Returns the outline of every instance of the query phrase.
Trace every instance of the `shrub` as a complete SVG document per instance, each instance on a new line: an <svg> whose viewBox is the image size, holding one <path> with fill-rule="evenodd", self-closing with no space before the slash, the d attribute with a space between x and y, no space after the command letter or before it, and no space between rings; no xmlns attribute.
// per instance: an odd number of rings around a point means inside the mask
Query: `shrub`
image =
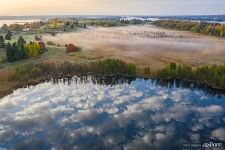
<svg viewBox="0 0 225 150"><path fill-rule="evenodd" d="M144 70L144 74L148 75L149 73L150 75L150 67L145 67Z"/></svg>
<svg viewBox="0 0 225 150"><path fill-rule="evenodd" d="M30 72L31 76L33 77L37 77L41 75L42 71L42 69L36 66L32 67L32 68Z"/></svg>

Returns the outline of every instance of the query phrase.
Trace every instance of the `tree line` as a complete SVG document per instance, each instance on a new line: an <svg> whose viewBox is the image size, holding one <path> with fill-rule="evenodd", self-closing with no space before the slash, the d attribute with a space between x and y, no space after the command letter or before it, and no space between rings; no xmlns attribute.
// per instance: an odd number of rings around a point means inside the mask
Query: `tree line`
<svg viewBox="0 0 225 150"><path fill-rule="evenodd" d="M23 37L21 35L18 39L17 42L13 42L13 43L10 42L6 43L4 37L2 36L0 36L0 48L2 48L6 50L6 55L8 62L13 62L19 60L25 59L28 58L35 57L43 53L45 51L41 49L40 45L36 42L31 42L27 44Z"/></svg>
<svg viewBox="0 0 225 150"><path fill-rule="evenodd" d="M176 29L180 30L196 32L197 33L201 33L209 35L217 36L221 37L225 37L225 25L223 24L216 23L198 22L185 21L171 20L160 20L156 21L152 24L162 27L172 29Z"/></svg>
<svg viewBox="0 0 225 150"><path fill-rule="evenodd" d="M218 65L208 66L204 66L196 68L195 69L189 66L183 65L178 65L175 63L171 63L171 64L164 68L157 71L155 77L155 78L162 79L179 79L189 81L194 81L206 83L208 85L212 87L221 89L225 89L225 65L217 66Z"/></svg>
<svg viewBox="0 0 225 150"><path fill-rule="evenodd" d="M45 23L41 21L36 22L35 20L34 22L22 24L18 24L16 23L8 25L7 24L3 24L3 25L0 29L0 30L4 32L8 32L9 30L11 31L20 32L24 30L25 29L35 29L40 27L44 25Z"/></svg>
<svg viewBox="0 0 225 150"><path fill-rule="evenodd" d="M99 76L111 76L115 75L132 76L136 76L136 66L133 64L128 64L125 62L121 60L117 59L108 59L104 60L93 61L81 62L70 62L56 63L58 62L50 63L44 63L27 65L25 66L16 68L16 74L14 75L14 79L16 80L23 81L34 80L42 78L46 79L47 78L60 78L71 77L75 75L82 76L90 75Z"/></svg>

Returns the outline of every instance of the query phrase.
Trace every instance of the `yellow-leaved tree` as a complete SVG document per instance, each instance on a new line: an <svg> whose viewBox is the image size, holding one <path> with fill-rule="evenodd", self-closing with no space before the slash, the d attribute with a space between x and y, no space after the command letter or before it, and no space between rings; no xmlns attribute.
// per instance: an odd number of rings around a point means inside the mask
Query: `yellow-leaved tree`
<svg viewBox="0 0 225 150"><path fill-rule="evenodd" d="M52 20L52 28L56 28L58 23L58 20L56 18Z"/></svg>
<svg viewBox="0 0 225 150"><path fill-rule="evenodd" d="M41 49L38 43L34 42L32 42L30 43L25 46L26 50L26 55L28 58L32 57L36 57L37 56L41 53Z"/></svg>

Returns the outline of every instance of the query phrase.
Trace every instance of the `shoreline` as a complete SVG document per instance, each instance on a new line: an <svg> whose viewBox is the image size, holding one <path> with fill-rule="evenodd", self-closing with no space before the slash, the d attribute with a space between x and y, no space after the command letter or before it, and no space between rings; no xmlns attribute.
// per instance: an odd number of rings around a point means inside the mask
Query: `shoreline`
<svg viewBox="0 0 225 150"><path fill-rule="evenodd" d="M211 91L214 93L221 93L225 95L225 85L223 82L223 76L217 76L217 74L223 72L225 68L225 65L208 67L204 66L199 68L194 68L190 66L183 66L175 63L171 63L161 69L155 70L150 67L143 67L118 59L104 59L92 61L75 61L49 62L45 62L34 64L27 64L9 69L5 69L4 71L0 71L0 98L1 98L10 94L17 89L39 84L45 82L47 82L53 79L59 80L60 79L71 78L75 76L82 77L86 76L99 77L104 79L105 77L110 78L139 78L152 80L157 81L159 85L164 86L168 86L172 84L178 87L191 88L196 87L207 91Z"/></svg>
<svg viewBox="0 0 225 150"><path fill-rule="evenodd" d="M155 82L156 85L160 85L159 86L168 88L172 82L172 86L176 87L177 88L181 87L187 89L192 89L192 88L196 89L200 91L207 92L205 93L210 92L207 94L212 94L225 96L225 90L224 88L220 88L214 87L202 81L189 80L183 79L172 79L166 78L168 79L162 78L153 78L145 76L138 75L134 76L130 76L118 74L106 75L96 75L92 74L80 75L72 74L74 75L68 74L64 75L60 76L62 77L54 77L50 76L46 77L41 77L34 80L29 80L25 82L19 82L19 84L17 86L13 87L4 94L0 92L0 99L4 98L4 97L9 95L13 93L13 91L17 90L21 88L26 88L30 86L34 86L47 82L54 81L58 81L56 82L53 83L56 84L60 80L65 79L69 80L74 77L82 78L85 77L89 77L100 78L104 80L104 78L113 78L126 79L130 79L134 80L139 79L151 80ZM182 83L183 81L184 85L181 85L177 86L176 83L178 81ZM185 87L188 86L190 87ZM160 83L161 81L161 85Z"/></svg>

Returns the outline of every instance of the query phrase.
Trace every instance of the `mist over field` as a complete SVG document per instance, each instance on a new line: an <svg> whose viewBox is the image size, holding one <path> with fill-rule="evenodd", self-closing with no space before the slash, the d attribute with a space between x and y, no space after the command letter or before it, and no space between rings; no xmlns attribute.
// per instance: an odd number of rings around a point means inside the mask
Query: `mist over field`
<svg viewBox="0 0 225 150"><path fill-rule="evenodd" d="M150 25L146 25L142 26L137 26L115 27L102 28L102 27L97 28L93 27L86 30L82 30L77 32L69 33L56 34L55 36L49 35L42 36L45 41L51 41L60 45L63 46L68 43L72 43L82 48L82 53L88 55L95 55L115 57L123 59L140 64L147 64L151 66L156 66L165 64L172 61L176 61L181 63L196 64L203 64L220 63L225 61L225 38L220 38L212 37L199 35L199 34L182 31L169 30L163 29Z"/></svg>

